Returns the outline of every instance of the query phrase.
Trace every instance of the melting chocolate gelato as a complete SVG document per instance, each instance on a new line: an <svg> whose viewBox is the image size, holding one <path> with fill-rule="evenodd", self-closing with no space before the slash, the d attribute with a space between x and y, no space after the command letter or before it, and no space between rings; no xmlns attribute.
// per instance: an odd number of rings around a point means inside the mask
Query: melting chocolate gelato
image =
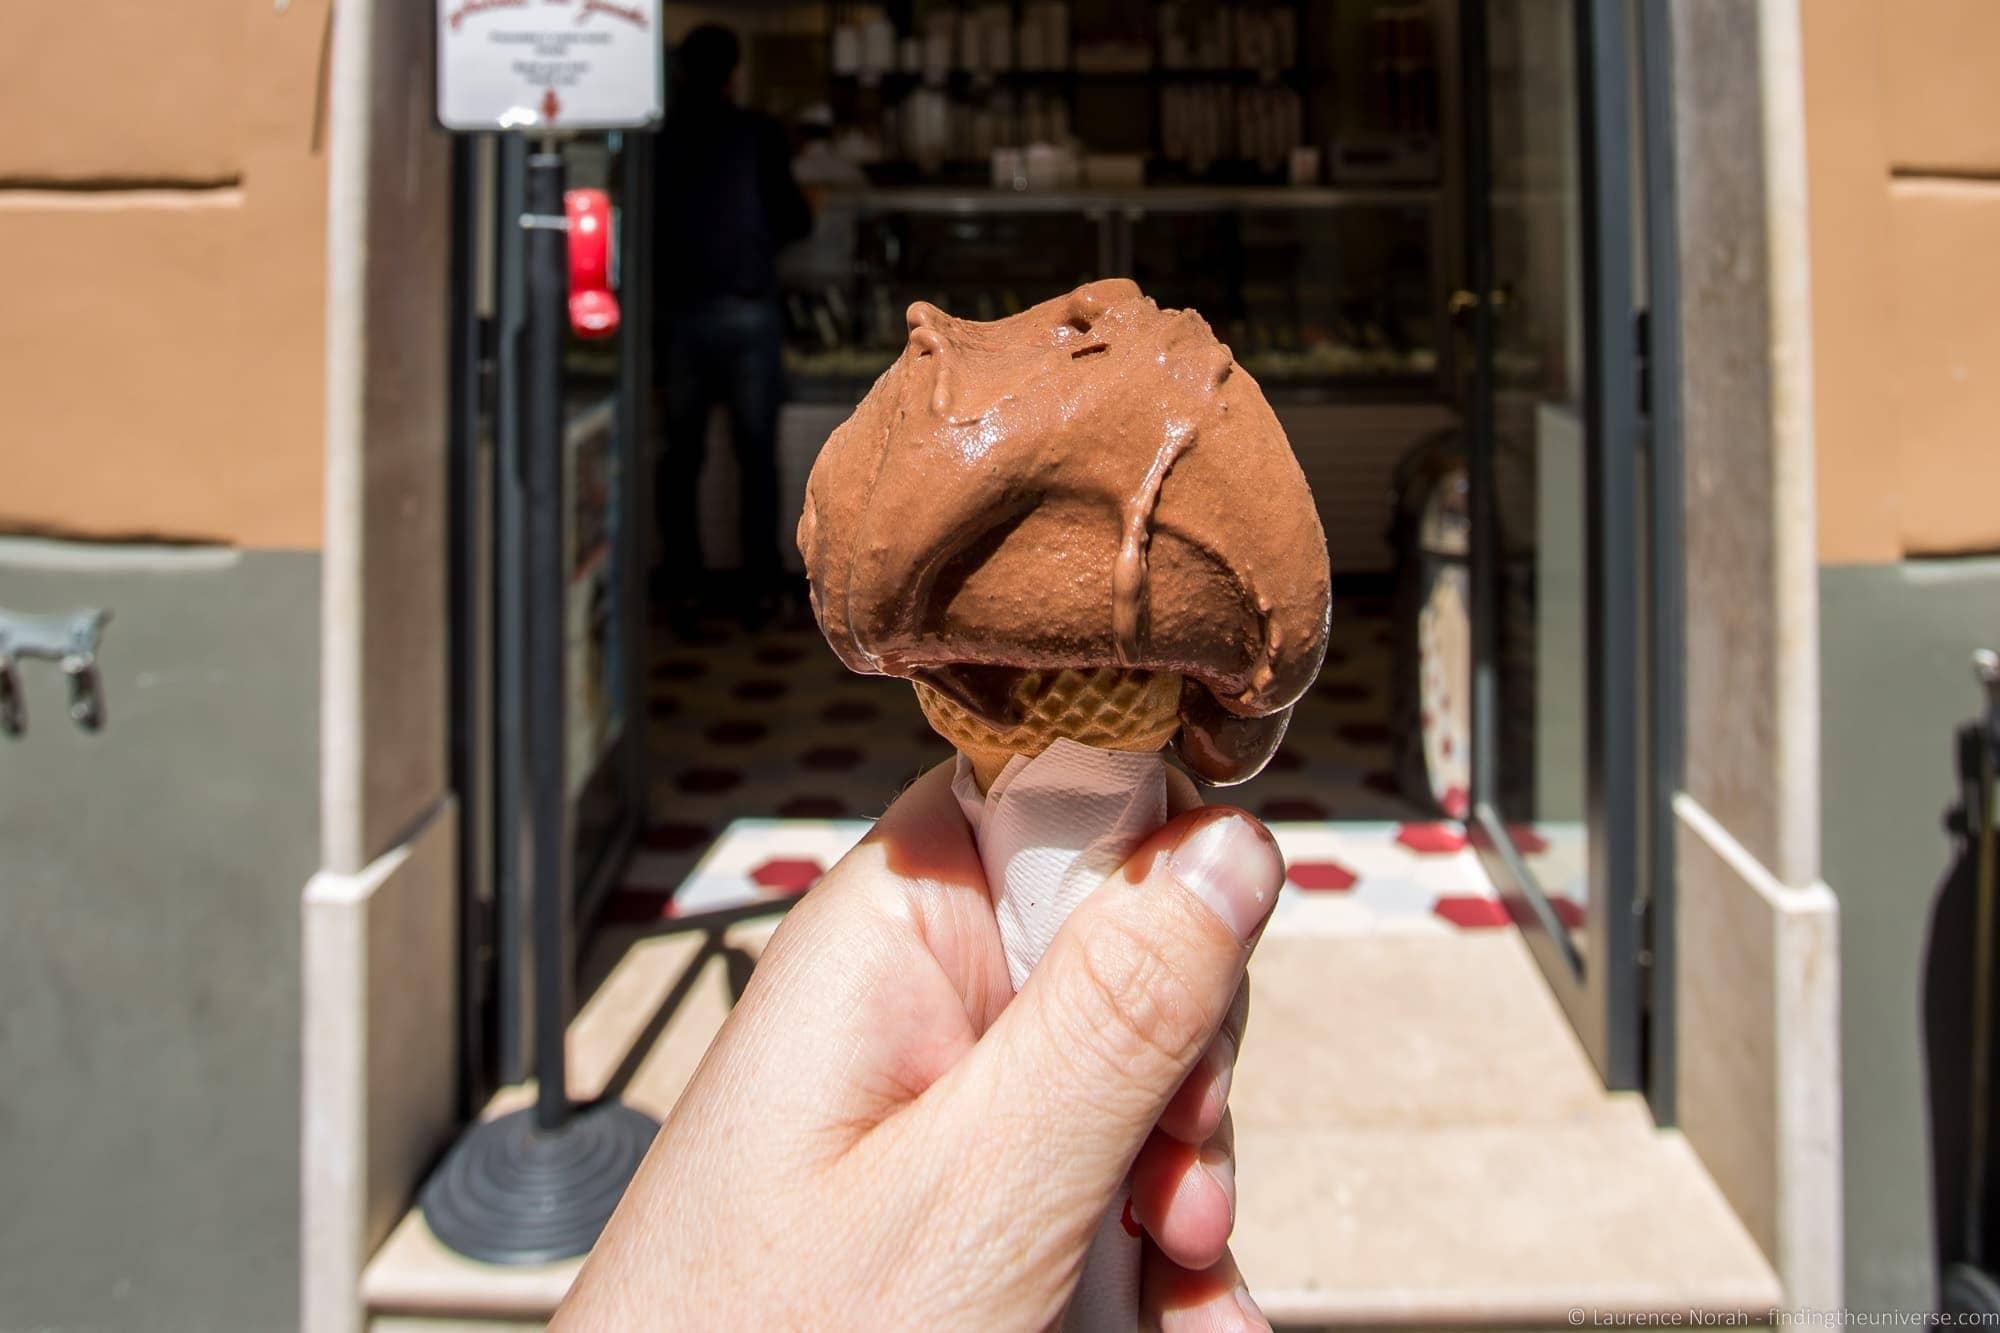
<svg viewBox="0 0 2000 1333"><path fill-rule="evenodd" d="M1161 310L1128 279L1104 279L996 322L963 321L920 301L908 310L908 345L824 448L812 472L798 534L821 630L850 669L920 679L1003 729L1011 674L1022 669L1112 666L1182 675L1178 753L1198 777L1220 785L1254 777L1278 745L1294 703L1316 678L1326 647L1330 599L1325 539L1310 493L1280 425L1259 388L1193 310Z"/></svg>

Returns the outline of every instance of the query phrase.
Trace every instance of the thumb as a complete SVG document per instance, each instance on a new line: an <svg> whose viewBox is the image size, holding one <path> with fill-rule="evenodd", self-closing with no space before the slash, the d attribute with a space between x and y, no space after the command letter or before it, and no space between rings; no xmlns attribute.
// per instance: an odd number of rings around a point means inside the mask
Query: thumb
<svg viewBox="0 0 2000 1333"><path fill-rule="evenodd" d="M1166 1105L1214 1037L1242 980L1252 946L1276 899L1283 874L1282 856L1265 826L1241 810L1213 806L1182 815L1165 825L1071 915L1021 990L954 1073L958 1094L985 1109L986 1141L1006 1170L1027 1172L1048 1207L1072 1195L1081 1221L1089 1222L1109 1199Z"/></svg>

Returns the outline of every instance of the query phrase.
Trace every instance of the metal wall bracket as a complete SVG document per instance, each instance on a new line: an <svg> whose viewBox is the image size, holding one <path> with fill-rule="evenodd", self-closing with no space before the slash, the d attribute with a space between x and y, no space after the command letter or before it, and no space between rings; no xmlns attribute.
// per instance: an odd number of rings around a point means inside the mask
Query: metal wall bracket
<svg viewBox="0 0 2000 1333"><path fill-rule="evenodd" d="M68 613L32 614L0 610L0 734L15 738L25 733L27 720L18 667L23 659L40 659L57 663L65 676L68 688L68 714L75 725L88 732L101 729L105 715L102 684L97 663L102 631L112 614L106 609L88 608Z"/></svg>

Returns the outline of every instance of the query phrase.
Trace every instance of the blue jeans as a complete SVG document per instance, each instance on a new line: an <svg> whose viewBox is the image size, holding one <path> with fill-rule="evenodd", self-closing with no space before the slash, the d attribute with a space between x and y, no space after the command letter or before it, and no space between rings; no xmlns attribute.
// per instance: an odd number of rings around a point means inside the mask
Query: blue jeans
<svg viewBox="0 0 2000 1333"><path fill-rule="evenodd" d="M783 393L781 309L774 299L725 296L665 311L661 334L666 442L657 476L656 506L668 568L695 573L701 571L697 485L704 458L709 417L715 405L725 408L741 478L740 529L744 571L753 589L774 584L779 571L777 431Z"/></svg>

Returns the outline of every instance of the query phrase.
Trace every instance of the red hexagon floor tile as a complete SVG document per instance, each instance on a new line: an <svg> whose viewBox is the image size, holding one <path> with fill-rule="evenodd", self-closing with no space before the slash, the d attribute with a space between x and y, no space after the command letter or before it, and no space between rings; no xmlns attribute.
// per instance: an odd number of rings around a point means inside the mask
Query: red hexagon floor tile
<svg viewBox="0 0 2000 1333"><path fill-rule="evenodd" d="M1337 862L1326 860L1310 860L1289 864L1287 871L1287 881L1298 888L1311 891L1341 891L1351 889L1358 880L1356 873Z"/></svg>
<svg viewBox="0 0 2000 1333"><path fill-rule="evenodd" d="M1467 847L1467 836L1458 825L1438 822L1405 824L1397 831L1397 842L1419 855L1456 854Z"/></svg>
<svg viewBox="0 0 2000 1333"><path fill-rule="evenodd" d="M750 870L747 877L752 883L765 890L792 893L803 892L818 880L825 871L821 863L816 857L770 857Z"/></svg>
<svg viewBox="0 0 2000 1333"><path fill-rule="evenodd" d="M1504 905L1495 897L1465 894L1440 896L1434 903L1433 910L1437 916L1462 929L1490 928L1508 925L1510 919Z"/></svg>

